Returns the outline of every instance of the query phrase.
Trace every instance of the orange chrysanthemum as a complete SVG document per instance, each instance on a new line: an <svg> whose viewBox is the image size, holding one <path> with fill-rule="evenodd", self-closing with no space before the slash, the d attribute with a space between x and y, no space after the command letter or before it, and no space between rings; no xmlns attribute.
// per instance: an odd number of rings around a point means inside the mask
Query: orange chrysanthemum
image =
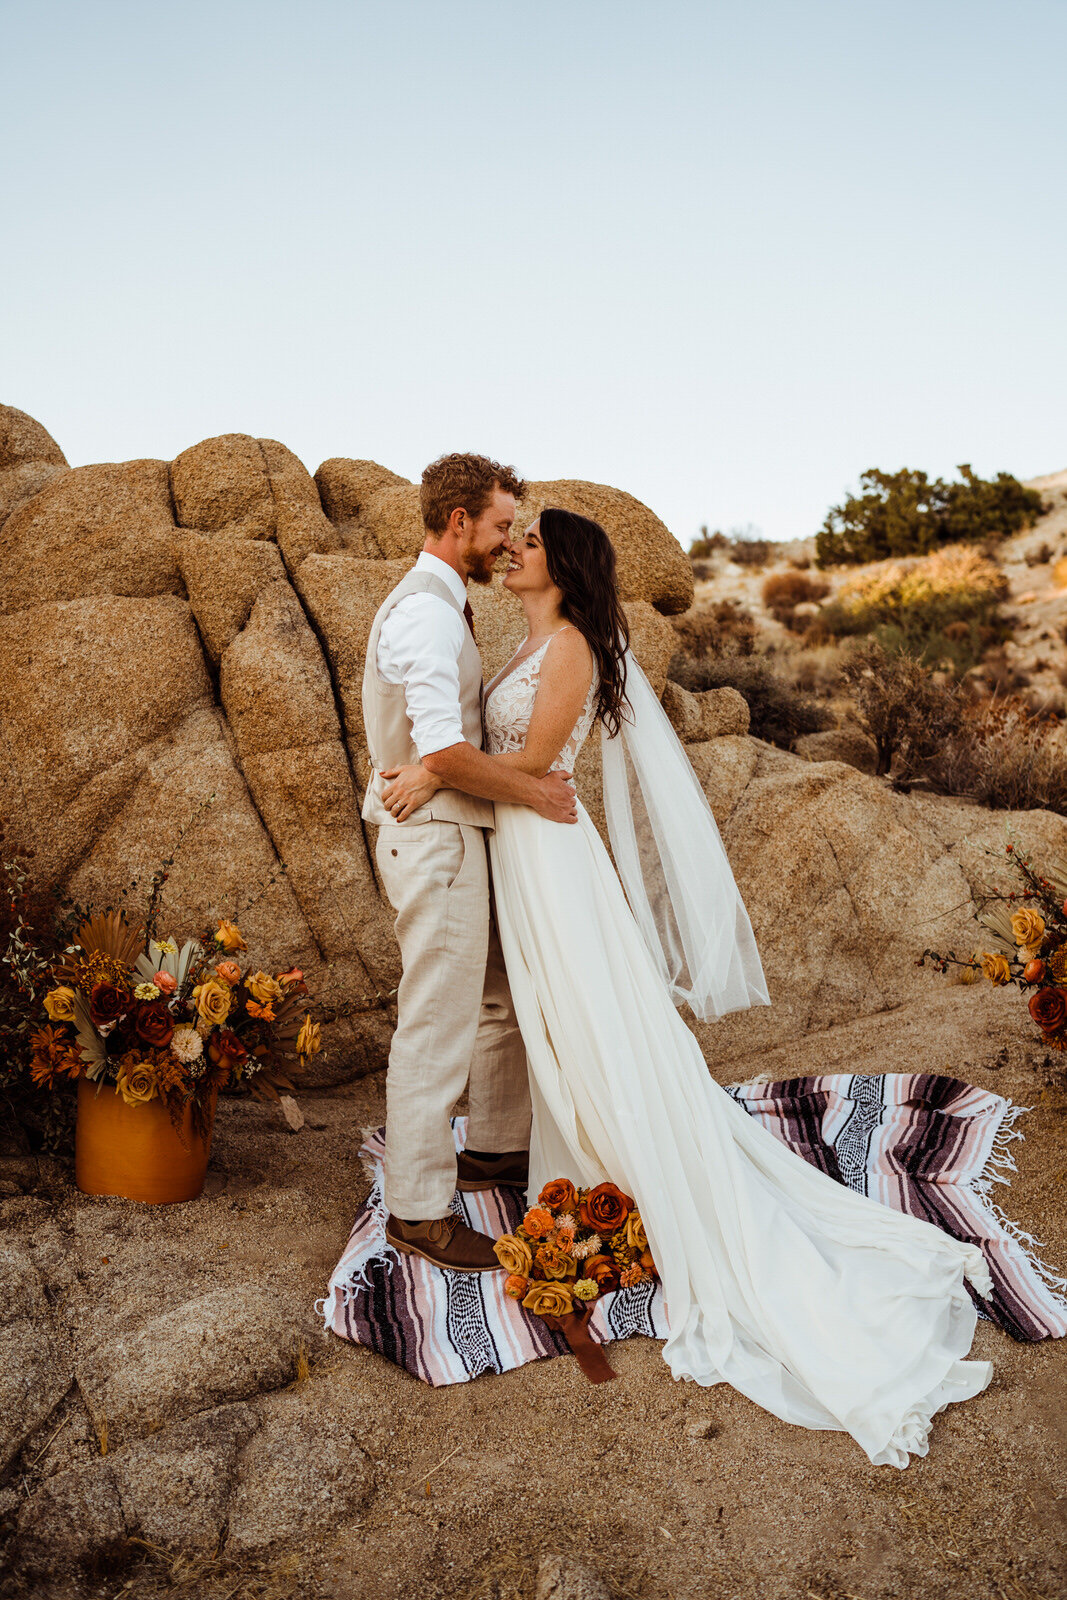
<svg viewBox="0 0 1067 1600"><path fill-rule="evenodd" d="M547 1209L540 1207L533 1207L524 1216L522 1224L523 1229L530 1238L537 1239L545 1238L553 1230L555 1223L552 1215Z"/></svg>

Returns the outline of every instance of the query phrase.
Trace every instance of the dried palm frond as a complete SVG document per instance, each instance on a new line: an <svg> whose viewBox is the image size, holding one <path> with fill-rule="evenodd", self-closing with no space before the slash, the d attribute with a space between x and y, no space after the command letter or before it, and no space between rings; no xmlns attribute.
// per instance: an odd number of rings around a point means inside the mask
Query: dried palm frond
<svg viewBox="0 0 1067 1600"><path fill-rule="evenodd" d="M1060 854L1053 854L1048 859L1044 875L1060 897L1067 898L1067 858Z"/></svg>
<svg viewBox="0 0 1067 1600"><path fill-rule="evenodd" d="M993 933L1009 951L1015 951L1016 942L1009 914L1002 903L994 902L978 910L977 917L979 922Z"/></svg>
<svg viewBox="0 0 1067 1600"><path fill-rule="evenodd" d="M135 965L143 944L145 930L143 924L130 929L123 911L110 911L105 913L95 913L78 929L76 937L86 956L98 952L131 968Z"/></svg>
<svg viewBox="0 0 1067 1600"><path fill-rule="evenodd" d="M106 1064L106 1057L101 1039L91 1020L88 1006L83 996L79 991L75 991L73 1005L75 1016L75 1029L77 1041L86 1064L85 1071L87 1077L94 1080L103 1074Z"/></svg>

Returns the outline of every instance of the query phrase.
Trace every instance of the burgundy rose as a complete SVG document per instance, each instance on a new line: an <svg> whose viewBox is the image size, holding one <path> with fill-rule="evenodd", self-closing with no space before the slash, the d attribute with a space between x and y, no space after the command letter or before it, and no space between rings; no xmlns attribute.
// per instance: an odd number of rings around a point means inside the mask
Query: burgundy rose
<svg viewBox="0 0 1067 1600"><path fill-rule="evenodd" d="M1057 1033L1067 1019L1067 998L1063 989L1056 987L1047 987L1039 990L1029 999L1028 1008L1033 1019L1046 1034Z"/></svg>
<svg viewBox="0 0 1067 1600"><path fill-rule="evenodd" d="M241 1068L247 1060L248 1052L244 1043L234 1031L229 1029L219 1029L212 1036L209 1047L209 1053L214 1060L225 1061L234 1072Z"/></svg>
<svg viewBox="0 0 1067 1600"><path fill-rule="evenodd" d="M134 1025L137 1036L143 1043L157 1047L163 1047L169 1044L174 1032L174 1022L166 1006L160 1000L140 1002L134 1015Z"/></svg>
<svg viewBox="0 0 1067 1600"><path fill-rule="evenodd" d="M112 1022L125 1014L130 1007L131 999L128 991L107 981L102 981L93 986L90 996L90 1017L95 1026L100 1026Z"/></svg>
<svg viewBox="0 0 1067 1600"><path fill-rule="evenodd" d="M605 1182L594 1187L579 1207L579 1219L584 1226L606 1238L621 1228L634 1205L634 1201L613 1183Z"/></svg>

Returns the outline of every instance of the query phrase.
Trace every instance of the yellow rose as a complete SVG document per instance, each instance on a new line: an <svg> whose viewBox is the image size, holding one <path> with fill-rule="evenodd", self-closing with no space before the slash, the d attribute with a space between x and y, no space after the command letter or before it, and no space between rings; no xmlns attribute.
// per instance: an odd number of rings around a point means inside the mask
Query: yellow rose
<svg viewBox="0 0 1067 1600"><path fill-rule="evenodd" d="M1040 945L1045 933L1045 923L1040 914L1031 908L1023 908L1014 913L1010 918L1013 934L1018 945Z"/></svg>
<svg viewBox="0 0 1067 1600"><path fill-rule="evenodd" d="M548 1283L535 1282L521 1302L524 1307L535 1314L542 1316L563 1316L573 1311L573 1293L570 1287L558 1282Z"/></svg>
<svg viewBox="0 0 1067 1600"><path fill-rule="evenodd" d="M996 985L1003 985L1009 983L1011 975L1008 960L1002 953L982 953L981 962L983 974L990 982Z"/></svg>
<svg viewBox="0 0 1067 1600"><path fill-rule="evenodd" d="M501 1265L508 1274L521 1277L529 1277L532 1267L532 1254L527 1243L513 1234L507 1234L495 1241L494 1250Z"/></svg>
<svg viewBox="0 0 1067 1600"><path fill-rule="evenodd" d="M247 950L247 945L235 924L222 918L219 923L215 936L216 942L229 952Z"/></svg>
<svg viewBox="0 0 1067 1600"><path fill-rule="evenodd" d="M59 986L48 993L44 999L44 1006L49 1017L54 1022L66 1022L75 1020L74 1004L76 996L74 990L68 986Z"/></svg>
<svg viewBox="0 0 1067 1600"><path fill-rule="evenodd" d="M246 978L246 986L253 996L255 1000L262 1004L281 1001L284 997L284 990L275 978L263 971L259 971Z"/></svg>
<svg viewBox="0 0 1067 1600"><path fill-rule="evenodd" d="M201 1020L209 1026L221 1026L230 1011L231 998L229 989L216 981L209 980L194 987L193 996Z"/></svg>
<svg viewBox="0 0 1067 1600"><path fill-rule="evenodd" d="M296 1048L299 1055L306 1058L318 1053L321 1048L321 1037L319 1025L311 1021L310 1014L307 1014L296 1041Z"/></svg>
<svg viewBox="0 0 1067 1600"><path fill-rule="evenodd" d="M157 1080L153 1069L148 1063L139 1062L121 1068L116 1085L117 1090L126 1104L131 1106L146 1103L156 1096L157 1090Z"/></svg>
<svg viewBox="0 0 1067 1600"><path fill-rule="evenodd" d="M634 1209L629 1215L626 1222L625 1231L626 1244L630 1247L639 1251L647 1249L647 1239L644 1226L638 1211Z"/></svg>

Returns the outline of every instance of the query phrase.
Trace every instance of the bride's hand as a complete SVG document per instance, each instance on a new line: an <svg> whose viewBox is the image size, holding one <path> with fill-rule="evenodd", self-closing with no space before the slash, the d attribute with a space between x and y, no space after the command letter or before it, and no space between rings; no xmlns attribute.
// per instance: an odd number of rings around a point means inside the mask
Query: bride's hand
<svg viewBox="0 0 1067 1600"><path fill-rule="evenodd" d="M422 764L392 767L381 771L380 776L387 781L382 798L386 807L398 822L403 822L416 810L429 801L442 785L441 781Z"/></svg>

